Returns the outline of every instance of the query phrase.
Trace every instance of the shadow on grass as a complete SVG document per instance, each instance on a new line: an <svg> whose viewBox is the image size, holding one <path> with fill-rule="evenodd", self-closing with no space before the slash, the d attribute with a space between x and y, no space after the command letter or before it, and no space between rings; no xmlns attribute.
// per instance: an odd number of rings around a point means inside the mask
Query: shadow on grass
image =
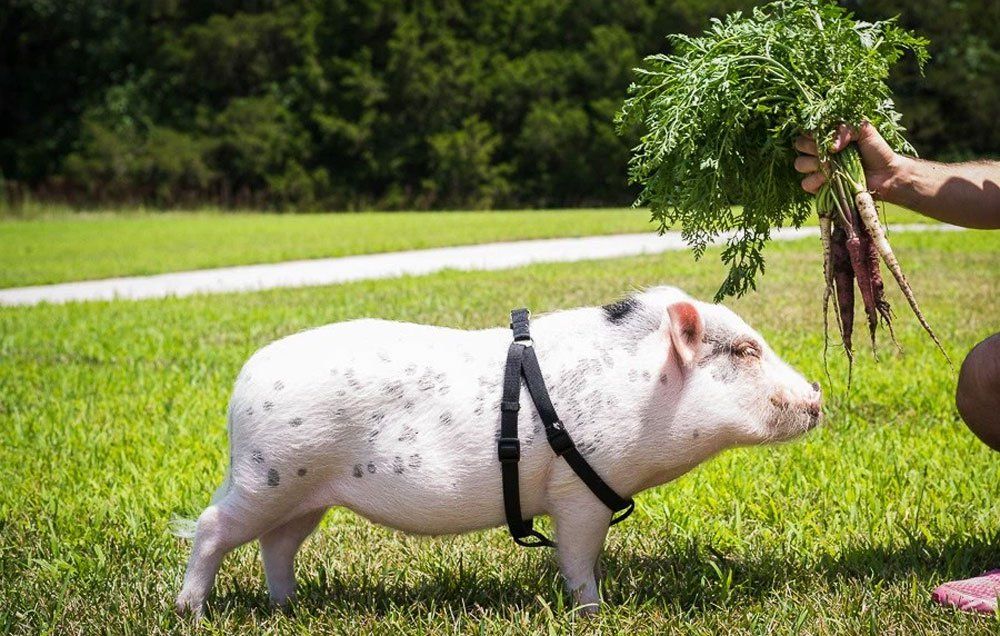
<svg viewBox="0 0 1000 636"><path fill-rule="evenodd" d="M704 542L692 541L656 556L642 555L625 546L601 560L605 569L605 600L612 605L634 605L694 614L751 605L790 583L799 583L804 592L820 578L834 588L849 584L876 585L914 577L927 581L927 595L938 582L971 576L1000 565L1000 533L990 539L962 537L931 543L919 536L900 546L854 545L836 555L823 555L813 561L759 551L740 558L720 553ZM401 611L423 614L430 612L462 613L489 610L505 612L538 609L540 597L552 606L572 606L562 594L553 559L547 559L513 575L508 572L456 570L441 569L414 585L322 569L318 577L300 579L294 611L374 614L382 618ZM238 615L270 612L263 585L250 590L239 586L220 593L209 603L210 611Z"/></svg>
<svg viewBox="0 0 1000 636"><path fill-rule="evenodd" d="M1000 532L991 538L954 537L932 543L923 537L911 537L905 545L892 546L856 544L836 554L824 554L815 559L759 552L743 557L734 557L720 553L705 543L693 543L680 550L660 556L648 556L623 553L605 559L610 594L605 595L606 601L670 606L685 612L751 604L792 583L801 583L800 591L806 591L818 580L824 580L831 588L852 584L874 586L914 577L926 581L928 598L933 587L942 582L976 575L988 569L1000 566Z"/></svg>

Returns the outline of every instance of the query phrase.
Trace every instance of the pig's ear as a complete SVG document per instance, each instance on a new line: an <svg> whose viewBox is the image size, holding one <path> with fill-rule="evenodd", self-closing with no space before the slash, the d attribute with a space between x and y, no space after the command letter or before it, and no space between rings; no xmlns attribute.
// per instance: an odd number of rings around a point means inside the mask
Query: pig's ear
<svg viewBox="0 0 1000 636"><path fill-rule="evenodd" d="M668 330L669 338L680 367L685 368L690 366L693 362L701 345L704 331L704 327L701 315L695 306L689 302L681 301L669 306L667 311L669 320Z"/></svg>

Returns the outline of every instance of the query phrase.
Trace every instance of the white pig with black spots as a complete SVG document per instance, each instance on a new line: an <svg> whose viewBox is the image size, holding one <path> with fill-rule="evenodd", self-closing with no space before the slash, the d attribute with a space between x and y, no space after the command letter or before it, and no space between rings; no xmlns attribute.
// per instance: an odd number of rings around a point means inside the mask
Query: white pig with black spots
<svg viewBox="0 0 1000 636"><path fill-rule="evenodd" d="M323 326L278 340L254 354L237 377L228 410L230 465L227 476L194 526L194 543L176 608L200 615L226 553L245 543L259 540L271 601L282 606L295 592L293 562L297 551L329 508L341 505L377 523L413 533L436 535L462 533L504 525L505 518L496 440L499 435L501 386L511 332L504 328L471 331L376 320L360 320ZM781 360L755 331L726 307L694 300L675 287L656 287L607 306L558 311L532 320L534 345L549 393L566 429L590 465L623 498L674 479L725 448L791 439L815 426L820 418L820 390ZM577 604L593 611L599 604L597 565L612 514L550 447L526 388L522 386L520 487L522 516L550 515L554 521L559 567Z"/></svg>

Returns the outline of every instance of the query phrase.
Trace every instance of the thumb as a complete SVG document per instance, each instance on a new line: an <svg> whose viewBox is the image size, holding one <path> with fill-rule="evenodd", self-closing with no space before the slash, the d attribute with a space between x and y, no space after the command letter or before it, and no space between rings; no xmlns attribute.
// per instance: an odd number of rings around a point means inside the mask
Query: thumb
<svg viewBox="0 0 1000 636"><path fill-rule="evenodd" d="M853 136L854 136L865 168L870 170L882 168L888 166L895 157L895 153L878 131L870 122L864 121Z"/></svg>

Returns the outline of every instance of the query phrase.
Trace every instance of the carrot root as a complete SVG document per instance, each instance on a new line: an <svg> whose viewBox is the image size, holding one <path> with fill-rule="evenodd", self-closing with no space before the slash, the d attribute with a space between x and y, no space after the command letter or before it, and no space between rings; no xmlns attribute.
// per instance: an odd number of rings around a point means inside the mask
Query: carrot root
<svg viewBox="0 0 1000 636"><path fill-rule="evenodd" d="M920 309L912 290L903 273L901 267L886 238L884 229L880 223L874 201L870 193L866 191L856 192L854 199L861 219L871 237L874 244L883 261L895 279L915 316L949 363L953 364L950 357L943 347L935 333L928 323Z"/></svg>

